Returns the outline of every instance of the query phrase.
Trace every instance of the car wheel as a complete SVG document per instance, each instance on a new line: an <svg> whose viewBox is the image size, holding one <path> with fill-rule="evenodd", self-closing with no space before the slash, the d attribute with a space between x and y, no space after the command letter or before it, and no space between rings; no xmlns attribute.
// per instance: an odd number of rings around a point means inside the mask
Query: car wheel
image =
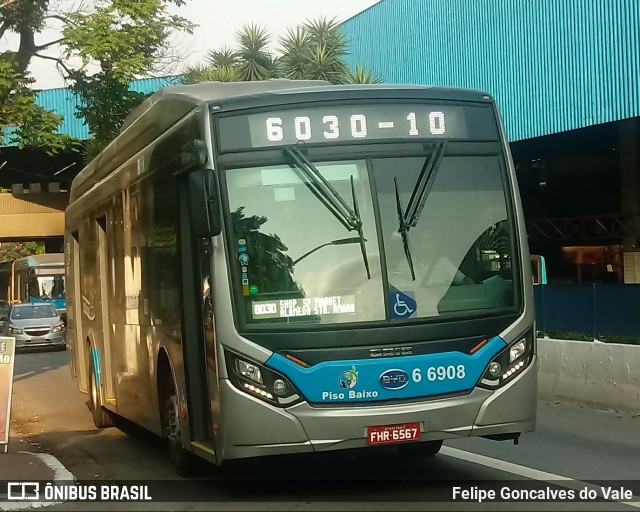
<svg viewBox="0 0 640 512"><path fill-rule="evenodd" d="M100 396L96 382L93 359L90 359L89 384L90 407L94 424L98 428L105 428L115 426L109 412L102 407Z"/></svg>

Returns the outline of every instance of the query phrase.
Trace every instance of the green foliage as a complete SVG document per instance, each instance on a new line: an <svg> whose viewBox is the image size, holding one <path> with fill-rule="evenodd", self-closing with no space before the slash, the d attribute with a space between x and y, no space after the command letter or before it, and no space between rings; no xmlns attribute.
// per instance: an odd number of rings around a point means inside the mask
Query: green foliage
<svg viewBox="0 0 640 512"><path fill-rule="evenodd" d="M80 11L69 14L69 22L63 30L67 58L79 57L83 65L80 71L84 72L88 63L98 62L102 72L108 73L110 77L125 83L135 79L138 75L146 73L153 69L160 59L167 57L171 51L169 36L175 31L185 31L190 33L193 29L193 24L184 18L167 13L168 2L183 5L183 1L155 0L98 0L95 11L88 14Z"/></svg>
<svg viewBox="0 0 640 512"><path fill-rule="evenodd" d="M36 104L35 93L28 87L29 81L28 75L17 72L15 63L10 55L5 54L0 56L0 98L4 99L0 105L0 145L17 145L20 149L28 146L41 148L50 154L74 147L75 142L69 135L56 133L62 121L62 116L53 113Z"/></svg>
<svg viewBox="0 0 640 512"><path fill-rule="evenodd" d="M0 2L0 19L7 28L18 33L24 30L31 30L37 32L41 31L44 27L44 17L48 11L49 0L19 0L9 1L5 0Z"/></svg>
<svg viewBox="0 0 640 512"><path fill-rule="evenodd" d="M35 254L43 254L45 251L44 243L40 242L27 242L23 243L5 242L0 244L0 262L8 261L12 261L18 258Z"/></svg>
<svg viewBox="0 0 640 512"><path fill-rule="evenodd" d="M129 113L149 95L135 91L129 90L129 84L118 80L109 71L102 71L90 76L80 71L71 72L70 78L73 84L70 89L81 99L82 103L77 109L76 116L84 119L93 137L86 146L85 155L88 161L96 156L118 133L120 127Z"/></svg>
<svg viewBox="0 0 640 512"><path fill-rule="evenodd" d="M205 64L192 67L186 69L186 83L194 83L213 80L226 81L248 81L282 77L296 80L303 79L325 80L335 84L344 83L381 83L380 79L362 66L358 66L353 72L349 70L344 60L348 53L346 39L335 19L320 18L319 20L308 21L294 29L289 28L285 35L279 40L280 50L279 54L274 55L269 51L270 35L266 29L254 24L244 26L237 34L237 50L225 48L219 51L210 51Z"/></svg>
<svg viewBox="0 0 640 512"><path fill-rule="evenodd" d="M221 50L211 50L208 55L206 59L210 65L215 68L232 68L237 66L239 62L239 56L235 51L225 47Z"/></svg>
<svg viewBox="0 0 640 512"><path fill-rule="evenodd" d="M99 0L92 13L76 12L69 15L70 21L64 28L65 58L78 57L82 63L80 69L68 72L72 89L81 102L76 115L84 119L93 138L88 144L85 156L90 159L98 154L117 134L126 116L148 96L129 89L129 82L160 68L164 62L175 60L168 37L175 31L191 32L194 25L181 16L171 15L167 12L168 4L184 5L183 0ZM87 71L90 63L99 64L101 70L93 75Z"/></svg>
<svg viewBox="0 0 640 512"><path fill-rule="evenodd" d="M239 48L237 52L238 63L237 67L238 77L240 81L250 81L265 80L274 77L275 73L275 61L267 50L270 39L267 30L254 24L250 25L245 25L242 30L237 33Z"/></svg>
<svg viewBox="0 0 640 512"><path fill-rule="evenodd" d="M305 30L301 27L296 27L295 31L289 27L285 36L280 39L283 54L279 61L283 73L286 78L294 80L300 80L305 78L307 69L308 57L311 54L309 37Z"/></svg>
<svg viewBox="0 0 640 512"><path fill-rule="evenodd" d="M183 83L188 84L198 83L211 81L230 82L239 81L239 78L237 68L232 66L215 67L201 66L196 66L194 67L190 67L185 70L185 75Z"/></svg>
<svg viewBox="0 0 640 512"><path fill-rule="evenodd" d="M382 79L378 76L374 75L372 71L365 69L363 65L359 65L354 69L348 71L347 76L347 83L356 84L377 84L382 83Z"/></svg>
<svg viewBox="0 0 640 512"><path fill-rule="evenodd" d="M48 45L35 46L35 34L43 29L50 0L0 0L0 38L4 38L6 33L13 33L19 35L19 42L17 50L0 53L0 145L16 145L21 148L29 146L41 148L50 154L74 147L74 141L67 135L57 133L62 117L37 105L35 99L35 94L29 85L33 82L26 70L32 58Z"/></svg>
<svg viewBox="0 0 640 512"><path fill-rule="evenodd" d="M302 56L306 63L301 62L305 70L305 79L325 80L335 84L344 82L347 71L347 66L343 59L347 54L347 46L345 37L335 19L329 20L323 17L318 20L308 21L301 27L308 39L308 46L306 54ZM282 47L287 46L281 41Z"/></svg>

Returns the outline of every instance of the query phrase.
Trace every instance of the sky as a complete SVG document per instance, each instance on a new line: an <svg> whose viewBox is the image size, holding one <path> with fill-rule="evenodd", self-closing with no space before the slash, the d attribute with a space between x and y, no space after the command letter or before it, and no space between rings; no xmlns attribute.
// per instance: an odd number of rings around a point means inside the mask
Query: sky
<svg viewBox="0 0 640 512"><path fill-rule="evenodd" d="M309 19L316 19L322 16L343 21L374 4L380 0L190 0L186 0L186 5L179 8L172 8L172 13L178 14L199 25L192 35L182 34L173 39L179 54L184 55L183 64L197 64L209 50L235 46L236 31L246 24L257 23L267 28L275 40L286 32L287 27L294 27ZM29 71L36 80L34 87L41 89L64 87L64 82L53 62L34 58ZM47 31L37 36L36 45L57 39L59 27L51 26ZM17 49L17 37L5 37L0 43L0 50L6 48ZM53 0L52 4L57 3L62 12L78 2L73 0ZM46 53L57 58L61 54L59 48L53 48Z"/></svg>

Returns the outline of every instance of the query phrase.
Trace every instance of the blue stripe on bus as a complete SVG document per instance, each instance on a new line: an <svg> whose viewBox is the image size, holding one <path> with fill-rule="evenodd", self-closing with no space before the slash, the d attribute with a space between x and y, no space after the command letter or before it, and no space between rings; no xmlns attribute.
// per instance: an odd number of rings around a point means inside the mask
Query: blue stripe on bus
<svg viewBox="0 0 640 512"><path fill-rule="evenodd" d="M427 397L437 395L466 392L471 391L480 379L491 359L507 346L501 338L496 336L472 355L459 352L448 352L399 357L388 357L379 359L327 361L310 367L303 367L278 354L274 354L264 363L269 367L285 375L293 383L309 402L320 403L360 402Z"/></svg>
<svg viewBox="0 0 640 512"><path fill-rule="evenodd" d="M100 359L100 355L99 350L95 348L91 348L91 357L93 361L94 375L96 389L100 389L101 374L100 363L99 364Z"/></svg>
<svg viewBox="0 0 640 512"><path fill-rule="evenodd" d="M36 303L51 303L56 310L66 310L66 298L50 299L45 299L40 297L29 295L29 302Z"/></svg>

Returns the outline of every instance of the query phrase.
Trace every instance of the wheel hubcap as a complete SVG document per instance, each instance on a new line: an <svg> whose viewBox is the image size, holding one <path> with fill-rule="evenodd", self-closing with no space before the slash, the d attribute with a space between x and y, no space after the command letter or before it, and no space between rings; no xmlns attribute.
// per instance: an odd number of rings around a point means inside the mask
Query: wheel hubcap
<svg viewBox="0 0 640 512"><path fill-rule="evenodd" d="M168 437L170 441L174 442L179 439L181 435L180 427L180 423L178 417L178 401L176 396L172 395L169 400L169 404L167 414L167 429Z"/></svg>

